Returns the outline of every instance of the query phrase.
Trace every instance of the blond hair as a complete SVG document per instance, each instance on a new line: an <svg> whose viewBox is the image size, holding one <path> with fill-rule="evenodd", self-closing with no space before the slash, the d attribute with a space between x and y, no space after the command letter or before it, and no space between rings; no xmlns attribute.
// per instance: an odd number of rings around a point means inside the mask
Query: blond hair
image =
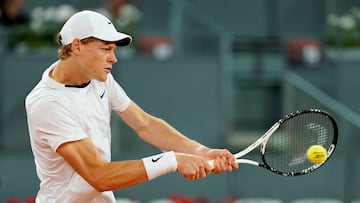
<svg viewBox="0 0 360 203"><path fill-rule="evenodd" d="M63 46L61 40L61 36L59 33L57 36L57 41L60 46L58 50L58 56L60 60L64 60L70 57L72 52L71 46L73 45L71 44L70 44ZM93 37L88 37L90 38L86 38L81 40L80 39L81 43L86 44L94 41L97 40L97 39Z"/></svg>

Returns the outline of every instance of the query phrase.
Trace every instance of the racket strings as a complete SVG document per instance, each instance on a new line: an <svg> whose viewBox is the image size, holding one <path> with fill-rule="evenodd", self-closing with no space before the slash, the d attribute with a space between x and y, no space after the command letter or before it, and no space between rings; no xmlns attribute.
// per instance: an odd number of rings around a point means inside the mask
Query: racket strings
<svg viewBox="0 0 360 203"><path fill-rule="evenodd" d="M266 144L265 153L263 157L265 162L269 167L273 168L282 173L302 173L315 167L314 164L307 160L306 156L306 152L309 147L313 145L321 145L328 150L332 142L333 130L333 124L326 115L315 113L307 112L288 119L281 123L279 129L271 136Z"/></svg>

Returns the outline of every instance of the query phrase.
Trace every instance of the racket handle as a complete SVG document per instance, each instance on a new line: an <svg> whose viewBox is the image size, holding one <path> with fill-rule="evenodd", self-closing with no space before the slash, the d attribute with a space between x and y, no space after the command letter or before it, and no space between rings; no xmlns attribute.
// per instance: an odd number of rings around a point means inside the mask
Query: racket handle
<svg viewBox="0 0 360 203"><path fill-rule="evenodd" d="M215 168L214 164L214 160L209 160L207 161L210 166L211 169L214 169Z"/></svg>

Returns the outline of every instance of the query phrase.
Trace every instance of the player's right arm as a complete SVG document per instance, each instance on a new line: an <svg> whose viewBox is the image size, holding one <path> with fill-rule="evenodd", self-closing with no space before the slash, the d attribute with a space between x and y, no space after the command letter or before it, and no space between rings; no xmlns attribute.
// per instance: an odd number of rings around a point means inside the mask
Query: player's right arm
<svg viewBox="0 0 360 203"><path fill-rule="evenodd" d="M104 162L101 157L97 149L88 137L80 140L64 143L58 147L57 151L72 168L98 191L104 191L124 188L146 181L147 177L143 164L141 160L132 160L117 162Z"/></svg>
<svg viewBox="0 0 360 203"><path fill-rule="evenodd" d="M99 152L90 139L86 138L80 140L64 143L57 148L57 151L73 169L98 191L105 191L121 189L141 183L148 180L146 170L142 160L131 160L112 162L104 162L101 157ZM199 157L191 155L179 153L175 153L177 162L177 171L190 180L195 180L206 176L207 175L202 168L198 168L199 165L203 165L204 160Z"/></svg>

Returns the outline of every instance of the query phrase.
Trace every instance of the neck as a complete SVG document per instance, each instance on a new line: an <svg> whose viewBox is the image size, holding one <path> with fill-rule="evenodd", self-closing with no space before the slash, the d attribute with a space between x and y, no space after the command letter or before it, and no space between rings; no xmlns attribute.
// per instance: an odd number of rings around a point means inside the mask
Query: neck
<svg viewBox="0 0 360 203"><path fill-rule="evenodd" d="M65 60L60 60L53 70L50 73L50 77L54 79L56 81L65 85L74 87L79 86L86 86L89 82L90 84L90 79L86 78L83 77L79 70L80 70L79 66L78 66L74 63L70 63L69 61Z"/></svg>

